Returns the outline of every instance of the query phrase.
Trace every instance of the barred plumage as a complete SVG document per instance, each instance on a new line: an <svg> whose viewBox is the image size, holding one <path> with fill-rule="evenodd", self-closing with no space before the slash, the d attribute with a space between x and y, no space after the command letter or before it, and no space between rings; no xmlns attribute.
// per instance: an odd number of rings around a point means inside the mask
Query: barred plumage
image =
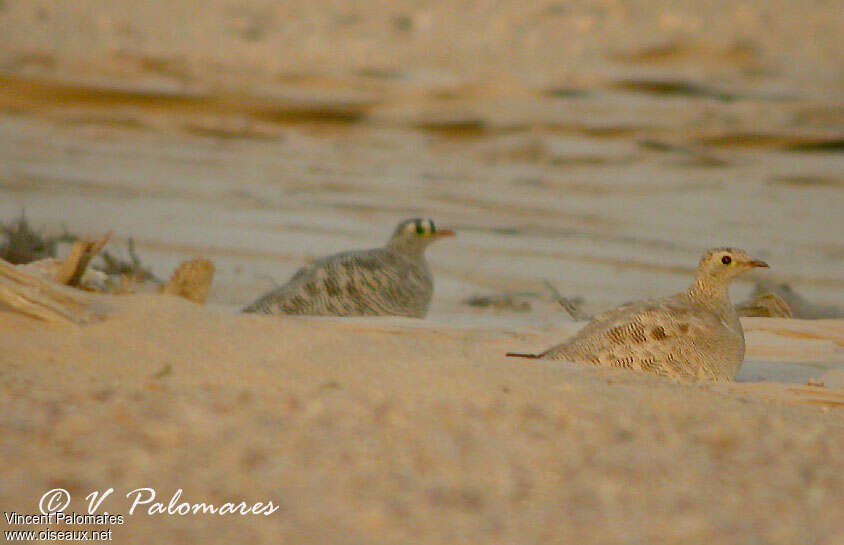
<svg viewBox="0 0 844 545"><path fill-rule="evenodd" d="M537 355L507 354L514 356L524 356L634 369L672 377L713 380L733 380L743 360L745 348L743 330L737 314L729 299L727 288L730 280L738 274L754 267L768 267L764 262L752 259L741 249L719 248L707 252L701 259L695 281L688 291L661 299L640 301L626 304L597 316L570 339Z"/></svg>
<svg viewBox="0 0 844 545"><path fill-rule="evenodd" d="M383 316L390 315L423 318L427 313L433 293L433 279L424 256L425 247L440 237L452 235L451 230L437 230L433 222L426 219L413 219L400 222L386 247L360 251L345 252L317 260L300 269L285 285L263 296L243 310L246 312L259 313L334 316Z"/></svg>

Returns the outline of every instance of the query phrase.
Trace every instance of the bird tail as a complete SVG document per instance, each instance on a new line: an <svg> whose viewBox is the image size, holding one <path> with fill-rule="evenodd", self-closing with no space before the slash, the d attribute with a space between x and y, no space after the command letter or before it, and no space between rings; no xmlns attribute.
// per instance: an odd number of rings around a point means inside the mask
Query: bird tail
<svg viewBox="0 0 844 545"><path fill-rule="evenodd" d="M523 358L536 359L540 358L540 354L519 353L513 352L509 352L505 354L508 357L518 357Z"/></svg>

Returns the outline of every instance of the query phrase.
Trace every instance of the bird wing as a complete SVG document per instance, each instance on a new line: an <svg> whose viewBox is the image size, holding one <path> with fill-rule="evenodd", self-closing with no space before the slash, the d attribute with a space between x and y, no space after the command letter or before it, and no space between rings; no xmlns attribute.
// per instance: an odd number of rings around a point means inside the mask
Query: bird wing
<svg viewBox="0 0 844 545"><path fill-rule="evenodd" d="M288 283L258 300L249 309L272 313L345 316L366 315L400 315L415 316L424 315L430 296L430 283L424 272L403 257L383 248L363 251L346 252L317 260L300 269ZM427 279L428 295L424 302L419 299L424 292Z"/></svg>
<svg viewBox="0 0 844 545"><path fill-rule="evenodd" d="M544 352L541 357L569 360L599 365L637 369L672 376L710 374L710 362L729 356L736 341L736 334L714 314L691 304L683 293L669 298L630 303L601 314L569 340Z"/></svg>

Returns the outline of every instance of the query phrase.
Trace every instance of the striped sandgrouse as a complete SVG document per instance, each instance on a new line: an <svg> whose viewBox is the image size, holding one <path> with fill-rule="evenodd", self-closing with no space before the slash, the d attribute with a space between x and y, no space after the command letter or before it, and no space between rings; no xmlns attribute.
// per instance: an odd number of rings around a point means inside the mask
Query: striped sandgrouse
<svg viewBox="0 0 844 545"><path fill-rule="evenodd" d="M730 248L710 249L701 259L694 282L688 291L660 299L632 302L598 315L570 339L539 354L507 354L513 356L562 360L597 365L630 368L672 377L722 381L733 380L743 360L745 349L744 334L739 318L729 299L728 284L739 273L757 267L769 267L765 262L751 258L742 250Z"/></svg>
<svg viewBox="0 0 844 545"><path fill-rule="evenodd" d="M390 315L423 318L427 313L433 293L433 278L424 256L426 246L442 237L455 235L453 231L446 229L437 229L431 219L409 219L400 223L385 247L337 254L317 260L300 269L286 284L260 298L244 309L244 312L258 313L333 316L385 316Z"/></svg>

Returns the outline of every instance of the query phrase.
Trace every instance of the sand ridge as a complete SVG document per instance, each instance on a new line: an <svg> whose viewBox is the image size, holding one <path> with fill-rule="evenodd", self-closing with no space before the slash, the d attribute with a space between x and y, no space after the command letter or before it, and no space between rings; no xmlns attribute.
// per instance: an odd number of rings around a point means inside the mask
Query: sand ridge
<svg viewBox="0 0 844 545"><path fill-rule="evenodd" d="M331 538L334 543L384 542L421 539L427 542L573 540L592 544L622 537L666 544L681 536L690 542L731 543L742 536L762 535L772 540L834 543L838 536L844 485L840 451L844 447L843 388L826 388L766 383L694 386L628 371L594 369L557 362L513 362L502 355L514 343L532 344L573 330L574 323L538 333L515 329L457 328L408 319L332 319L233 315L162 295L97 296L107 318L83 327L48 325L13 314L0 313L0 371L6 392L0 399L3 429L0 450L16 454L6 458L0 504L23 510L33 502L33 491L61 485L78 494L109 485L119 490L151 485L169 496L180 486L193 501L221 502L232 496L253 501L270 498L282 506L278 514L261 521L134 517L119 532L121 542L142 542L150 532L165 540L198 538L213 532L221 542L245 535L254 542ZM748 356L758 355L756 331L809 331L836 344L833 367L842 368L841 320L821 323L759 318L748 322Z"/></svg>

